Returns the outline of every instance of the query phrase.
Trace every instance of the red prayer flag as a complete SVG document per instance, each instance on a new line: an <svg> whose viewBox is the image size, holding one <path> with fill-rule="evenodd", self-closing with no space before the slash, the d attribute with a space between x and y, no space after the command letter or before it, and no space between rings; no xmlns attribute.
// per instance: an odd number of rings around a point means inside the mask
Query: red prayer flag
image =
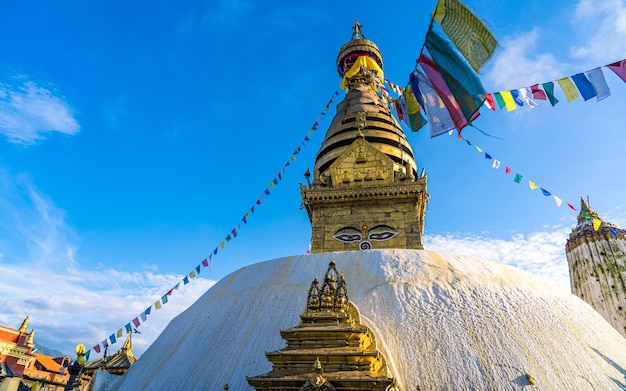
<svg viewBox="0 0 626 391"><path fill-rule="evenodd" d="M237 236L237 234L236 229L234 229L230 232L232 233L234 238L238 237Z"/></svg>
<svg viewBox="0 0 626 391"><path fill-rule="evenodd" d="M206 259L205 258L202 262L202 264L204 267L208 267L208 260Z"/></svg>
<svg viewBox="0 0 626 391"><path fill-rule="evenodd" d="M100 344L99 344L95 346L92 348L98 353L100 353Z"/></svg>
<svg viewBox="0 0 626 391"><path fill-rule="evenodd" d="M135 326L135 327L139 327L140 326L140 322L138 318L137 317L132 320L134 321L132 321Z"/></svg>
<svg viewBox="0 0 626 391"><path fill-rule="evenodd" d="M456 100L441 75L437 67L431 58L422 53L418 60L430 82L444 104L452 119L456 128L459 133L468 123Z"/></svg>
<svg viewBox="0 0 626 391"><path fill-rule="evenodd" d="M511 168L507 166L505 168L505 173L507 174L511 173Z"/></svg>
<svg viewBox="0 0 626 391"><path fill-rule="evenodd" d="M539 84L534 84L536 85L531 86L531 91L534 99L543 100L547 100L547 98L546 93L537 85Z"/></svg>
<svg viewBox="0 0 626 391"><path fill-rule="evenodd" d="M492 94L488 93L490 94L486 94L485 97L487 101L490 108L494 111L496 111L496 105Z"/></svg>
<svg viewBox="0 0 626 391"><path fill-rule="evenodd" d="M626 82L626 59L608 65L609 68L619 77L625 82Z"/></svg>
<svg viewBox="0 0 626 391"><path fill-rule="evenodd" d="M575 210L577 210L574 206L569 203L567 203L568 207L570 207L570 209Z"/></svg>

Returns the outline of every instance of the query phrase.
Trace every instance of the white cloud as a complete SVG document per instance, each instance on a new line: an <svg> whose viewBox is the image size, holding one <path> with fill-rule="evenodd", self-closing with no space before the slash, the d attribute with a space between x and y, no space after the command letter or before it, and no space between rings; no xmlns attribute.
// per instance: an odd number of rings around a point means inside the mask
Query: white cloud
<svg viewBox="0 0 626 391"><path fill-rule="evenodd" d="M488 90L513 89L554 80L622 59L626 56L626 3L622 0L581 0L573 7L569 7L566 12L570 12L571 31L559 31L558 35L565 38L565 43L554 42L547 30L551 26L536 27L525 33L500 38L500 48L494 57L493 65L485 76ZM547 50L556 49L560 46L569 47L569 59L564 56L558 58ZM575 68L570 67L572 63L576 64Z"/></svg>
<svg viewBox="0 0 626 391"><path fill-rule="evenodd" d="M149 265L143 270L131 273L101 266L92 271L80 266L80 262L74 258L79 239L65 221L65 213L38 191L26 175L13 175L0 168L0 268L2 276L0 287L0 324L17 328L26 315L30 316L30 327L36 329L35 342L71 354L76 343L83 343L90 348L130 322L181 280L182 276L171 273L163 274L153 265ZM200 297L215 282L202 278L197 278L187 285L183 285L171 295L167 304L160 310L152 309L147 322L137 329L142 333L134 338L135 353L141 354L158 335L169 321ZM120 343L111 349L119 349Z"/></svg>
<svg viewBox="0 0 626 391"><path fill-rule="evenodd" d="M573 26L586 40L579 45L572 45L571 54L574 58L589 60L599 66L611 62L623 59L626 54L626 3L622 0L581 0L575 8Z"/></svg>
<svg viewBox="0 0 626 391"><path fill-rule="evenodd" d="M558 228L542 232L537 232L526 235L520 234L513 235L509 240L495 239L483 236L460 235L456 234L434 235L426 235L424 239L426 249L432 250L465 254L482 259L495 261L510 265L531 273L564 289L570 291L569 272L565 252L565 244L571 228Z"/></svg>
<svg viewBox="0 0 626 391"><path fill-rule="evenodd" d="M24 77L14 78L12 84L0 83L0 133L4 134L11 142L28 145L44 138L45 133L57 132L68 135L76 134L80 130L80 126L73 116L71 108L62 98L57 96L50 90L40 86Z"/></svg>
<svg viewBox="0 0 626 391"><path fill-rule="evenodd" d="M527 33L503 38L500 43L501 48L496 54L492 67L486 75L488 82L494 89L511 89L528 86L537 83L553 80L563 76L565 66L551 54L537 52L538 42L541 37L541 31L538 27Z"/></svg>

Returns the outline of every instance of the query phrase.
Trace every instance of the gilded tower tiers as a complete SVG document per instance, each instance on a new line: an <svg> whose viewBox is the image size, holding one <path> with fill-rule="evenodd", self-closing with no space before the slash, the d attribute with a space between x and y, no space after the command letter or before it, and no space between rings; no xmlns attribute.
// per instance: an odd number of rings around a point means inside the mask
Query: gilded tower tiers
<svg viewBox="0 0 626 391"><path fill-rule="evenodd" d="M566 245L566 253L569 266L572 292L588 303L610 323L622 336L626 337L626 231L619 228L613 224L602 221L597 213L589 207L585 201L581 198L581 209L578 219L577 225L570 235Z"/></svg>
<svg viewBox="0 0 626 391"><path fill-rule="evenodd" d="M353 28L352 39L341 47L337 60L337 69L347 92L345 98L337 106L337 112L330 125L316 158L312 183L301 186L302 199L312 225L312 253L377 248L396 248L423 249L422 241L425 208L428 198L425 173L418 174L418 169L412 149L401 127L391 113L387 104L377 93L375 77L383 78L383 59L378 47L364 37L358 21Z"/></svg>

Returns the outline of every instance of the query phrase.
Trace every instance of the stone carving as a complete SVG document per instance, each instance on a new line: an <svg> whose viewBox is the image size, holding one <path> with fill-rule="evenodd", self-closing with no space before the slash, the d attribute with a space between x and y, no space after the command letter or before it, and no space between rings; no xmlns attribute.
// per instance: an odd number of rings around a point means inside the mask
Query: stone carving
<svg viewBox="0 0 626 391"><path fill-rule="evenodd" d="M320 311L331 312L346 312L348 300L347 288L344 276L338 274L334 261L331 261L321 286L317 278L314 279L309 290L307 302L306 312L316 312Z"/></svg>
<svg viewBox="0 0 626 391"><path fill-rule="evenodd" d="M323 370L322 365L318 357L314 364L315 375L311 378L301 387L299 391L335 391L335 389L330 383L323 375Z"/></svg>

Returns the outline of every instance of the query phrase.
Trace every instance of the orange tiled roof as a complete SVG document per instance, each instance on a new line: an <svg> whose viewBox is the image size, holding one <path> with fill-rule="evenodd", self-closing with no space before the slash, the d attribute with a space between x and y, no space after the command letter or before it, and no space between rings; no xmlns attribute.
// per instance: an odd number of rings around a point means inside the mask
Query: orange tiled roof
<svg viewBox="0 0 626 391"><path fill-rule="evenodd" d="M42 354L37 354L36 352L35 357L36 355L36 361L40 363L47 371L52 372L59 373L61 365L55 361L52 357Z"/></svg>

